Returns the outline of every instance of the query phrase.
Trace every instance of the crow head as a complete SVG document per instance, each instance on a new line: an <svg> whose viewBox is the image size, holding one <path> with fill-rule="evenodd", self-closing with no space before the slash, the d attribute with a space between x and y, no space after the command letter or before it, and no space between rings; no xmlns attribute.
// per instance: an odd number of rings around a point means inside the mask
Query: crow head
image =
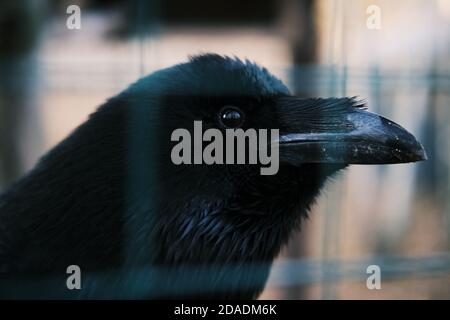
<svg viewBox="0 0 450 320"><path fill-rule="evenodd" d="M192 58L190 62L159 71L133 85L126 93L129 100L138 101L141 112L134 118L146 129L146 113L153 113L147 118L157 119L157 130L153 130L152 144L157 147L157 159L156 182L158 209L152 229L153 241L157 243L157 264L165 266L218 266L221 273L227 266L240 265L239 272L231 272L222 285L228 284L225 296L252 298L262 290L270 264L307 212L326 179L349 164L382 164L419 161L425 158L424 150L413 136L394 122L364 110L363 104L354 98L304 99L293 96L282 82L265 69L251 62L209 54ZM279 169L274 175L261 175L261 164L227 164L223 163L205 164L201 155L208 142L195 141L194 121L202 121L202 130L216 129L226 135L226 129L279 129L278 139L266 142L269 149L273 146L279 154ZM183 153L192 162L175 164L171 157L174 146L180 141L173 141L173 132L181 128L189 133L191 144ZM215 275L209 283L215 292L219 289ZM243 265L263 265L260 273ZM195 152L201 161L195 164Z"/></svg>
<svg viewBox="0 0 450 320"><path fill-rule="evenodd" d="M350 164L380 164L410 162L421 160L425 157L423 148L412 135L395 123L377 115L365 111L364 103L353 98L303 99L293 96L282 82L263 68L253 63L212 54L193 57L190 62L159 71L135 84L128 91L133 100L146 101L145 111L153 113L157 112L158 139L155 143L164 158L161 162L164 172L171 172L167 179L189 178L190 183L178 185L199 192L203 189L207 194L213 196L216 189L222 193L225 186L234 187L245 182L249 176L260 175L259 165L239 165L226 163L226 149L219 158L224 158L220 165L205 165L204 161L196 162L195 157L202 158L204 147L209 143L195 144L194 121L202 121L202 132L212 128L222 131L224 138L226 129L279 129L279 139L270 141L268 148L277 148L282 173L288 168L297 172L309 171L313 168L319 168L327 174ZM191 143L189 154L181 153L191 161L175 167L171 157L174 145L172 135L179 127L188 131ZM215 141L214 137L209 137L209 141Z"/></svg>

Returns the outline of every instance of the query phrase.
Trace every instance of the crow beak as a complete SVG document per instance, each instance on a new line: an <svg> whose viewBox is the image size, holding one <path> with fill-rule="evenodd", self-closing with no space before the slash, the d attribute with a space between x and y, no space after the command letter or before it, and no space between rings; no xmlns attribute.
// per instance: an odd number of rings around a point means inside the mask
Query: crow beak
<svg viewBox="0 0 450 320"><path fill-rule="evenodd" d="M304 163L368 164L384 164L403 163L421 161L427 159L426 153L423 147L414 136L399 125L387 119L354 106L356 101L350 98L334 99L306 99L291 98L281 102L281 110L287 111L288 117L284 116L280 120L287 130L280 132L279 142L280 161L296 165Z"/></svg>

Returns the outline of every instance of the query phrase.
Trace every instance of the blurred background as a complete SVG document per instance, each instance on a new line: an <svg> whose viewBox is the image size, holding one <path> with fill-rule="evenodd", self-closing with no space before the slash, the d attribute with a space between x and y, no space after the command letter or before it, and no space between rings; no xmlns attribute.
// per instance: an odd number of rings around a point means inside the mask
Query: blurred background
<svg viewBox="0 0 450 320"><path fill-rule="evenodd" d="M366 100L370 109L402 124L424 144L430 160L422 163L386 166L353 166L327 187L302 230L290 243L276 262L262 299L450 299L450 117L450 0L397 0L230 0L224 1L184 0L70 0L2 0L0 4L0 190L33 166L36 160L77 126L107 98L119 92L140 77L160 68L185 61L188 55L211 52L247 58L263 65L289 85L293 93L303 96L357 96ZM367 267L374 264L381 268L381 290L369 290L366 285ZM71 5L78 5L81 10L81 29L68 29L69 18L75 12L66 10Z"/></svg>

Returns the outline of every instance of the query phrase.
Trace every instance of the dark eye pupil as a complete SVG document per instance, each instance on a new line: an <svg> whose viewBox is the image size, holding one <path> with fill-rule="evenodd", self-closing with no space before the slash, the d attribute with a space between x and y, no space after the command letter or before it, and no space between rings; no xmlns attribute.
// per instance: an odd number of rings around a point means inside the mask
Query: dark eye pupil
<svg viewBox="0 0 450 320"><path fill-rule="evenodd" d="M241 113L237 110L233 109L228 109L230 110L224 110L222 113L221 118L222 122L226 127L233 128L239 127L241 125L243 117Z"/></svg>

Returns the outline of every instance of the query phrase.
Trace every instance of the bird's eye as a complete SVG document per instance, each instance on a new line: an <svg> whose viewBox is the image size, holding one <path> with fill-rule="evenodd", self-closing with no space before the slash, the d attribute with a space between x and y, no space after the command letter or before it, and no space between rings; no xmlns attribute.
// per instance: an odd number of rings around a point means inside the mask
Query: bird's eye
<svg viewBox="0 0 450 320"><path fill-rule="evenodd" d="M225 106L221 111L219 117L220 115L220 122L227 128L237 128L241 126L243 124L244 120L244 116L241 110L236 107L232 106Z"/></svg>

